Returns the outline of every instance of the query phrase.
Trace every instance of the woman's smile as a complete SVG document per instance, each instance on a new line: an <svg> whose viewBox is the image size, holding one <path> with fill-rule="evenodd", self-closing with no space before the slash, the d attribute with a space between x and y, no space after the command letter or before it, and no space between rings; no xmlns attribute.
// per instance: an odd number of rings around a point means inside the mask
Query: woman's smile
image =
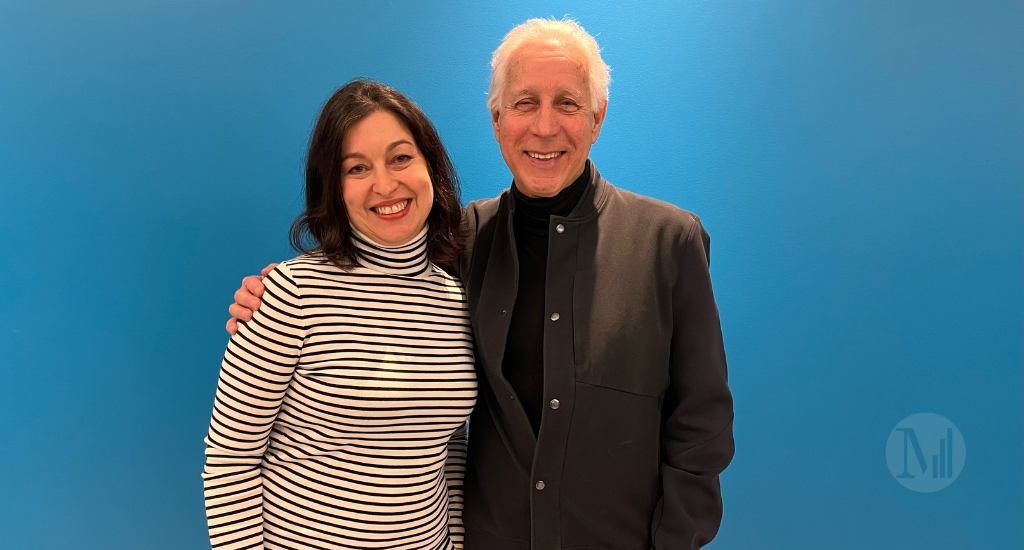
<svg viewBox="0 0 1024 550"><path fill-rule="evenodd" d="M386 201L370 209L382 220L393 220L405 216L408 212L407 208L410 203L410 199L401 199L393 201Z"/></svg>

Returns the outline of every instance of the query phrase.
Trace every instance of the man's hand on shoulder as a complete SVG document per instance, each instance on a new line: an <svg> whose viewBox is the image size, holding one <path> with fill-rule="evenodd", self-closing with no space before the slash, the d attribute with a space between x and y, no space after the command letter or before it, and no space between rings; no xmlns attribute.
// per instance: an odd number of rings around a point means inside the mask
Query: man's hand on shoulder
<svg viewBox="0 0 1024 550"><path fill-rule="evenodd" d="M229 306L229 312L233 317L226 323L226 330L233 336L238 330L238 321L249 321L255 311L259 309L261 302L260 297L264 294L265 288L262 282L263 278L279 264L273 263L263 269L260 276L248 276L243 279L242 285L234 294L235 303Z"/></svg>

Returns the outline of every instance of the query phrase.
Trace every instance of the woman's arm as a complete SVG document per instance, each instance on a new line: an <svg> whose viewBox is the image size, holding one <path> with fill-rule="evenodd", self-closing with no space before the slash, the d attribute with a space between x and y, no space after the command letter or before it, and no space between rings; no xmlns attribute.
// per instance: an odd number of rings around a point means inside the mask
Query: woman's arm
<svg viewBox="0 0 1024 550"><path fill-rule="evenodd" d="M206 440L206 462L203 474L206 505L211 546L220 549L263 548L263 499L261 464L273 425L297 364L305 334L299 292L287 265L281 265L264 279L263 305L247 323L242 323L228 344L222 364L209 431Z"/></svg>
<svg viewBox="0 0 1024 550"><path fill-rule="evenodd" d="M445 466L444 473L446 478L449 501L448 511L449 515L449 527L451 542L458 548L463 548L464 530L462 516L464 502L463 493L463 482L465 474L467 455L467 432L468 421L462 424L453 434L448 443L448 455Z"/></svg>

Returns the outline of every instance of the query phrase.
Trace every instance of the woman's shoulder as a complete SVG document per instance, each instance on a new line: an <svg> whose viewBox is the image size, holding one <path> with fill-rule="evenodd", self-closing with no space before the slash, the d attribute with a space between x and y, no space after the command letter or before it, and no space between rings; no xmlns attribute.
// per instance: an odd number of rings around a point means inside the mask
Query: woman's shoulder
<svg viewBox="0 0 1024 550"><path fill-rule="evenodd" d="M460 302L465 301L465 290L459 278L449 273L443 268L430 262L427 275L430 281L435 285L433 289L441 292L447 300L452 300Z"/></svg>
<svg viewBox="0 0 1024 550"><path fill-rule="evenodd" d="M287 278L289 282L299 288L313 284L318 280L330 279L344 272L320 254L312 252L279 263L271 273L275 271Z"/></svg>
<svg viewBox="0 0 1024 550"><path fill-rule="evenodd" d="M457 276L451 273L443 267L430 262L428 266L427 274L431 277L443 282L445 284L455 284L461 286L461 282Z"/></svg>
<svg viewBox="0 0 1024 550"><path fill-rule="evenodd" d="M293 258L280 263L277 267L283 267L290 271L300 271L306 269L324 269L330 267L334 267L324 256L316 252L310 252Z"/></svg>

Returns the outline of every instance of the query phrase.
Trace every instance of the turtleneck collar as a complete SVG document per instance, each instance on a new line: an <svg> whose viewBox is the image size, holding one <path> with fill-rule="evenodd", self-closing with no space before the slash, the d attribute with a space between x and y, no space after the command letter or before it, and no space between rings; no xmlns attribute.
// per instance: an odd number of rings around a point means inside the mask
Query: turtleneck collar
<svg viewBox="0 0 1024 550"><path fill-rule="evenodd" d="M429 268L429 262L427 258L427 237L428 229L426 224L421 231L410 241L402 245L391 247L378 244L351 225L351 239L357 250L357 263L361 266L381 273L414 277L427 272Z"/></svg>
<svg viewBox="0 0 1024 550"><path fill-rule="evenodd" d="M514 222L516 226L527 227L543 231L546 235L550 216L567 216L573 210L584 194L591 177L591 163L588 159L581 175L571 184L559 192L556 196L533 198L526 196L519 190L514 180L512 186L512 194L514 199L515 211Z"/></svg>

